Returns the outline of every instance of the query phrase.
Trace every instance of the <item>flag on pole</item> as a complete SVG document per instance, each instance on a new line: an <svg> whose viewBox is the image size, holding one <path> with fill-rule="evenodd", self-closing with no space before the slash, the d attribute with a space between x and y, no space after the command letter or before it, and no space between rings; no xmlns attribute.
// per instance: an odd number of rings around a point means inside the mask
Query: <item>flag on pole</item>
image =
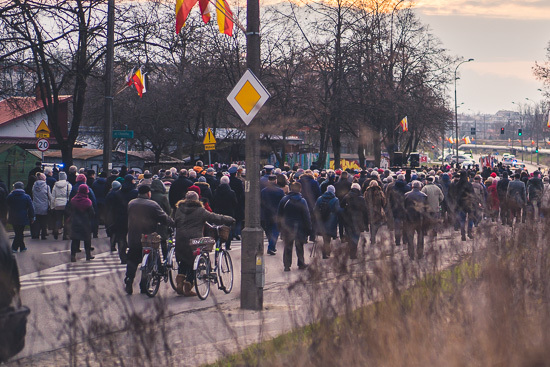
<svg viewBox="0 0 550 367"><path fill-rule="evenodd" d="M181 29L184 25L188 15L192 7L196 4L198 0L176 0L176 6L175 10L176 14L176 34L179 34Z"/></svg>
<svg viewBox="0 0 550 367"><path fill-rule="evenodd" d="M467 144L471 144L470 138L467 136L463 138L463 139L466 145Z"/></svg>
<svg viewBox="0 0 550 367"><path fill-rule="evenodd" d="M206 24L210 21L211 17L209 5L209 0L199 0L199 6L203 21Z"/></svg>
<svg viewBox="0 0 550 367"><path fill-rule="evenodd" d="M404 132L408 131L408 120L406 115L400 122L401 128L402 126L402 131Z"/></svg>
<svg viewBox="0 0 550 367"><path fill-rule="evenodd" d="M548 116L547 127L549 127L550 129L550 111L549 109Z"/></svg>
<svg viewBox="0 0 550 367"><path fill-rule="evenodd" d="M140 98L142 98L143 93L147 92L146 91L145 74L147 73L142 73L141 68L138 69L138 70L134 72L130 78L128 78L127 83L129 86L134 85L137 91Z"/></svg>
<svg viewBox="0 0 550 367"><path fill-rule="evenodd" d="M451 145L452 143L453 145L454 141L452 137L448 137L447 140Z"/></svg>
<svg viewBox="0 0 550 367"><path fill-rule="evenodd" d="M535 141L533 139L531 142L532 145L535 145Z"/></svg>
<svg viewBox="0 0 550 367"><path fill-rule="evenodd" d="M216 0L216 4L217 22L219 27L220 33L225 34L232 37L233 27L233 14L230 9L229 6L225 0Z"/></svg>

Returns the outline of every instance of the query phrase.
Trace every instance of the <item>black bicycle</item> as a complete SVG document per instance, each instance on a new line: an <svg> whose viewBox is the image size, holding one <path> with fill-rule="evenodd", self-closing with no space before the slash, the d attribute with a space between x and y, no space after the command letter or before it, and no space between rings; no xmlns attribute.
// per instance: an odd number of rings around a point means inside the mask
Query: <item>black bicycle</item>
<svg viewBox="0 0 550 367"><path fill-rule="evenodd" d="M227 294L231 292L233 285L233 267L231 257L228 251L222 248L222 244L226 241L229 235L230 231L229 227L221 225L212 225L206 222L206 230L212 236L192 239L190 245L196 248L194 252L195 258L194 262L195 280L195 288L197 295L201 300L205 300L208 296L210 292L210 283L217 283L218 289L222 290ZM215 247L214 266L212 269L209 253Z"/></svg>
<svg viewBox="0 0 550 367"><path fill-rule="evenodd" d="M176 291L175 275L178 271L178 264L175 257L175 242L171 233L167 243L167 255L162 261L159 243L153 242L151 247L143 247L143 257L141 267L142 272L145 272L146 276L146 294L150 297L154 297L157 293L159 289L161 281L167 282L169 280L171 287Z"/></svg>

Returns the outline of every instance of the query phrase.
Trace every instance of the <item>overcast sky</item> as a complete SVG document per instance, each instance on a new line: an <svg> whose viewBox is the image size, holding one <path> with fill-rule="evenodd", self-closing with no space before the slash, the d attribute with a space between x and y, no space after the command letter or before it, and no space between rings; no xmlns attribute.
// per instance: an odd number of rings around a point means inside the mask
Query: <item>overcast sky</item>
<svg viewBox="0 0 550 367"><path fill-rule="evenodd" d="M532 71L535 61L542 62L546 61L546 49L550 41L550 0L418 0L415 10L425 24L429 24L433 34L441 40L451 55L461 56L465 59L472 58L476 61L461 65L458 70L460 78L457 82L458 104L465 102L458 111L466 113L494 113L501 109L517 110L519 108L511 101L530 104L525 98L537 101L543 100L542 93L537 89L542 88L542 83L534 78ZM454 99L450 102L454 107Z"/></svg>

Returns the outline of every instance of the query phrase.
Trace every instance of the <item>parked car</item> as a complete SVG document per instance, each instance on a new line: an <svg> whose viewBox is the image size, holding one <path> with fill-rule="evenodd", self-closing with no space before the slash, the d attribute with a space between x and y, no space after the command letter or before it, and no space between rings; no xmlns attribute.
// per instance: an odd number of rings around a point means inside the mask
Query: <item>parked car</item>
<svg viewBox="0 0 550 367"><path fill-rule="evenodd" d="M455 155L448 155L445 160L448 162L452 163L456 163L457 159L456 158L457 156ZM464 155L458 155L458 162L460 164L464 162L464 160L472 159Z"/></svg>

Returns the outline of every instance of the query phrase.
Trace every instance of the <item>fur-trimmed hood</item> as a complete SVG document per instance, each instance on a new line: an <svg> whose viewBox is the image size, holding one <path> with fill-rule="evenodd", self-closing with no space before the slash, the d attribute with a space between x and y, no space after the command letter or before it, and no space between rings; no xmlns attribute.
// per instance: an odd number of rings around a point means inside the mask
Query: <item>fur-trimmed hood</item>
<svg viewBox="0 0 550 367"><path fill-rule="evenodd" d="M183 212L181 213L187 214L199 207L204 207L201 201L189 200L184 199L177 202L176 205L177 210Z"/></svg>

